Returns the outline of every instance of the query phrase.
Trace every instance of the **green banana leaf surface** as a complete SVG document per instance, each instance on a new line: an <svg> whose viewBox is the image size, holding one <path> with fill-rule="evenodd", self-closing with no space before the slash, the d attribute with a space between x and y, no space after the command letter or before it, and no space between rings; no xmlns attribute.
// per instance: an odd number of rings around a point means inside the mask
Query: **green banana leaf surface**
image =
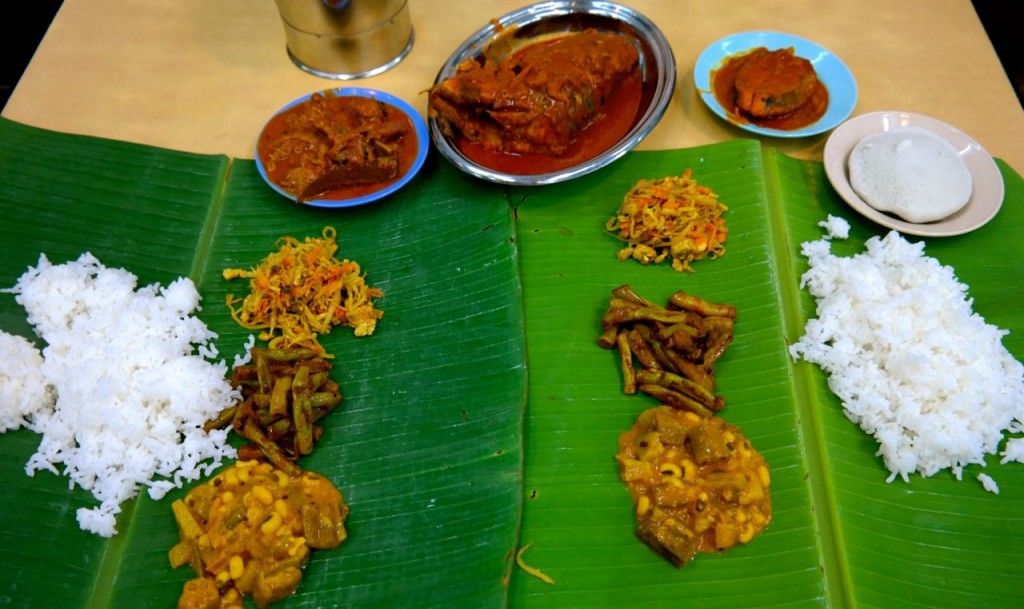
<svg viewBox="0 0 1024 609"><path fill-rule="evenodd" d="M819 224L832 213L851 221L851 237L832 246L839 256L862 251L865 239L886 231L852 213L831 188L821 163L795 160L747 139L697 149L635 153L595 177L539 190L513 193L521 251L530 374L526 435L525 504L521 544L532 543L526 558L556 583L520 574L513 580L513 607L793 607L943 607L1010 606L1020 603L1024 566L1018 529L1024 510L1024 467L990 458L984 471L1000 482L1000 495L988 494L974 477L982 468L967 467L960 482L948 473L889 484L875 441L849 421L819 368L790 360L786 347L800 337L816 303L798 284L806 265L799 246L824 234ZM717 391L727 402L720 416L740 427L771 464L774 522L752 543L714 556L702 555L678 571L636 540L630 498L619 480L613 458L618 437L653 400L622 393L618 354L595 346L612 288L624 284L658 304L680 289L713 301L737 306L736 338L716 367ZM729 237L725 256L692 264L696 272L679 274L667 267L615 261L620 244L604 232L604 224L635 180L678 174L688 168L728 206ZM955 268L987 321L1012 331L1003 342L1019 360L1024 353L1024 309L1019 304L1024 277L1017 227L1023 214L1020 177L1004 165L1007 199L996 220L969 235L928 241L924 252Z"/></svg>
<svg viewBox="0 0 1024 609"><path fill-rule="evenodd" d="M251 160L206 156L47 131L0 119L0 288L8 288L43 254L57 264L91 251L107 267L122 267L138 276L140 286L189 276L204 296L200 316L219 336L216 347L229 362L250 335L232 320L223 299L240 288L221 279L223 268L255 266L282 236L317 236L328 224L338 229L339 255L360 262L370 285L383 289L377 332L365 338L339 327L323 340L345 399L327 420L325 436L302 465L332 478L350 506L349 537L338 549L314 553L296 593L279 607L931 607L1012 606L1024 592L1024 464L968 466L961 482L947 472L889 483L874 441L846 418L823 373L810 363L791 361L787 349L814 314L814 300L798 285L805 266L799 244L822 236L820 222L833 213L852 222L851 238L833 243L833 251L849 256L885 230L853 214L831 189L820 163L794 160L752 139L693 149L631 153L605 169L568 183L527 189L501 187L465 176L434 155L408 187L379 203L340 211L293 206L265 187ZM740 426L771 466L774 521L754 542L674 568L635 538L632 507L614 461L618 437L653 400L622 393L617 355L595 343L611 290L624 283L658 303L679 289L738 307L736 338L716 368L723 419ZM106 539L78 530L74 510L96 504L90 494L45 471L27 477L23 467L40 440L33 432L17 430L0 435L0 606L173 607L190 570L170 568L166 553L178 538L170 505L187 487L154 502L144 492L124 506L116 536ZM627 190L639 179L677 174L688 168L729 207L727 252L721 259L696 262L692 274L615 259L621 244L603 229ZM1024 182L1001 162L1007 190L1003 209L989 225L963 236L926 240L926 253L953 267L986 321L1011 331L1003 343L1019 360L1024 354L1020 225L1024 220ZM0 293L0 329L38 341L11 293ZM549 584L515 565L515 552L528 545L522 559L554 580ZM983 470L998 481L1000 494L985 492L974 476Z"/></svg>
<svg viewBox="0 0 1024 609"><path fill-rule="evenodd" d="M373 336L356 338L348 328L338 328L321 342L336 359L331 378L338 382L345 400L328 417L324 436L302 466L331 478L353 510L345 524L350 536L338 550L313 554L298 593L282 606L502 606L507 595L508 553L514 548L521 507L522 421L527 393L523 317L511 211L501 194L477 181L460 179L449 165L428 167L417 184L383 204L339 212L294 205L265 188L252 162L200 156L39 131L3 121L3 228L2 281L9 287L43 251L55 265L89 251L108 267L123 267L139 276L139 286L190 276L204 297L201 317L219 336L217 349L229 359L242 351L250 332L236 325L224 303L227 293L245 288L221 279L223 268L250 268L271 252L280 236L317 237L328 224L338 230L339 256L359 262L369 284L384 291L376 306L385 313ZM45 472L27 478L23 466L39 442L35 434L21 430L0 437L3 512L7 515L0 534L0 604L25 607L172 607L192 570L170 570L166 552L178 537L169 502L184 495L185 489L154 502L143 493L120 515L118 535L109 540L78 531L74 510L95 505L90 495ZM33 336L11 294L3 294L1 325L7 332Z"/></svg>

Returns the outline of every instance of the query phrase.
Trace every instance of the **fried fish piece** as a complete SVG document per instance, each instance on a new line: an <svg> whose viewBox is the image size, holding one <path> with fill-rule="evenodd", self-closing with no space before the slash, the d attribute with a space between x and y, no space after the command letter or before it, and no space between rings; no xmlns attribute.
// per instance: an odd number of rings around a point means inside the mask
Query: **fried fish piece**
<svg viewBox="0 0 1024 609"><path fill-rule="evenodd" d="M737 107L755 117L765 117L778 116L790 113L808 101L819 84L813 65L806 59L796 56L793 47L775 50L759 47L750 52L735 76L736 102Z"/></svg>
<svg viewBox="0 0 1024 609"><path fill-rule="evenodd" d="M620 34L585 30L529 44L506 58L496 61L486 56L467 60L458 66L454 75L433 87L429 94L429 111L444 133L452 137L457 132L488 150L515 153L563 154L577 133L598 118L609 97L639 68L639 52L630 40Z"/></svg>

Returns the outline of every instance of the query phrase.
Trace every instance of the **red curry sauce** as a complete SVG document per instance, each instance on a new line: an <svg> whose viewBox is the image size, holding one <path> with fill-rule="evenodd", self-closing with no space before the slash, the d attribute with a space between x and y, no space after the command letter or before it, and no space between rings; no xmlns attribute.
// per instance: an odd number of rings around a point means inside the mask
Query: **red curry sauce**
<svg viewBox="0 0 1024 609"><path fill-rule="evenodd" d="M403 132L395 141L399 143L397 152L398 172L394 177L380 181L352 184L336 188L315 196L316 199L333 200L343 200L367 195L387 187L396 182L410 170L418 154L418 141L415 129L410 119L402 110L383 101L375 100L383 111L383 116L379 119L381 123L397 124ZM257 153L262 161L269 179L286 190L291 190L283 184L285 177L300 161L297 155L269 163L271 147L284 138L293 136L296 132L310 127L303 117L310 99L274 116L263 129L258 142ZM365 102L367 98L355 96L343 96L327 95L330 111L339 114L346 112L352 103Z"/></svg>
<svg viewBox="0 0 1024 609"><path fill-rule="evenodd" d="M761 127L785 131L794 131L812 124L820 119L826 112L829 102L829 91L819 79L814 92L808 100L793 111L783 115L762 117L753 116L738 108L735 102L736 96L735 78L748 54L744 53L728 57L721 66L711 71L711 81L712 91L717 101L725 110L729 118L738 124L753 124Z"/></svg>
<svg viewBox="0 0 1024 609"><path fill-rule="evenodd" d="M473 162L493 170L516 175L535 175L560 170L580 164L596 157L617 143L636 123L644 86L638 72L629 77L607 102L597 119L579 132L565 152L557 156L546 154L517 154L488 150L460 134L457 138L457 147Z"/></svg>

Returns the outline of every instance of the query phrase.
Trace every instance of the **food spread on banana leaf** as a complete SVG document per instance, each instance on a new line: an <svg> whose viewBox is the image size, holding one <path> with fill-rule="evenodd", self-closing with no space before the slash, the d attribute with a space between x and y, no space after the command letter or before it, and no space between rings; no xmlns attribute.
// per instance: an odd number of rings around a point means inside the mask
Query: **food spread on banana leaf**
<svg viewBox="0 0 1024 609"><path fill-rule="evenodd" d="M250 596L259 608L293 594L301 579L302 571L313 549L331 549L337 547L348 537L344 526L349 510L341 494L327 478L309 471L289 475L268 463L253 460L237 462L171 505L179 529L180 541L168 553L173 569L190 563L198 576L185 584L177 606L181 609L243 608L244 598Z"/></svg>
<svg viewBox="0 0 1024 609"><path fill-rule="evenodd" d="M317 335L329 332L335 325L346 325L352 327L356 336L369 336L384 313L374 307L373 299L383 296L382 291L367 285L358 263L347 259L339 260L335 257L338 249L334 227L325 227L321 237L301 240L286 236L278 240L278 251L270 253L255 269L225 269L222 274L226 280L249 278L250 293L242 299L228 294L227 301L233 317L243 328L263 330L259 339L267 340L272 348L303 347L322 355L324 351L317 339Z"/></svg>
<svg viewBox="0 0 1024 609"><path fill-rule="evenodd" d="M304 470L295 462L310 454L322 435L321 420L342 401L339 385L328 377L333 367L316 337L342 322L355 328L357 335L370 335L382 313L374 309L370 299L381 295L379 290L367 287L356 263L336 260L336 230L326 226L320 238L281 238L279 251L270 254L255 270L226 269L224 279L249 278L252 293L244 299L226 298L235 320L246 328L267 328L260 338L269 344L249 347L251 362L237 361L230 380L242 398L203 425L207 431L229 426L249 442L237 451L240 460L171 505L181 539L168 553L172 568L191 563L198 576L186 583L178 603L179 609L243 608L247 596L261 609L295 592L312 549L334 549L348 537L343 524L350 511L339 490L325 476Z"/></svg>
<svg viewBox="0 0 1024 609"><path fill-rule="evenodd" d="M725 254L725 242L728 232L723 215L729 208L720 202L715 192L693 179L691 170L687 169L681 176L672 176L651 180L641 179L626 194L616 214L607 221L605 230L628 244L616 254L620 262L632 258L643 264L659 263L668 258L676 271L693 271L691 262L708 258L715 259Z"/></svg>
<svg viewBox="0 0 1024 609"><path fill-rule="evenodd" d="M315 93L307 100L273 117L261 134L257 150L270 179L294 196L299 203L317 198L342 199L363 195L379 190L392 183L411 167L417 152L417 137L410 118L397 107L370 97L339 95L329 92Z"/></svg>
<svg viewBox="0 0 1024 609"><path fill-rule="evenodd" d="M626 284L615 288L602 322L603 331L597 342L604 349L619 349L624 394L643 393L657 399L663 405L642 411L631 429L620 435L617 456L621 477L632 497L639 538L679 567L686 565L698 552L716 552L750 541L771 523L770 471L763 457L737 427L726 422L717 414L724 408L724 398L715 394L714 366L734 339L735 306L715 303L682 291L672 294L664 307L645 299Z"/></svg>
<svg viewBox="0 0 1024 609"><path fill-rule="evenodd" d="M623 132L631 125L639 99L639 51L628 38L620 34L588 29L539 38L503 56L498 53L483 53L460 64L453 75L434 86L429 93L428 111L443 133L477 149L481 154L542 155L551 167L558 166L551 157L580 155L573 147L583 130L607 118L628 121L615 127ZM615 112L608 111L614 97L632 83L633 113L618 107ZM612 144L622 133L611 133Z"/></svg>
<svg viewBox="0 0 1024 609"><path fill-rule="evenodd" d="M228 426L250 442L238 450L239 459L266 459L288 475L296 475L302 472L294 463L299 457L311 454L323 434L322 420L343 400L338 384L327 377L332 369L330 362L308 349L271 349L254 346L250 351L253 363L236 366L232 372L231 384L241 392L242 400L224 410L203 426L207 431Z"/></svg>
<svg viewBox="0 0 1024 609"><path fill-rule="evenodd" d="M765 47L758 47L730 57L711 73L712 88L716 99L732 119L778 130L796 130L814 123L825 114L829 101L829 91L819 79L812 63L808 60L795 54L794 47L770 50Z"/></svg>
<svg viewBox="0 0 1024 609"><path fill-rule="evenodd" d="M631 495L637 523L637 535L651 547L679 567L685 566L697 553L712 553L750 542L768 526L772 519L769 468L763 457L738 428L716 415L702 417L692 412L663 405L648 409L640 414L633 427L620 436L616 458L620 468L620 475Z"/></svg>

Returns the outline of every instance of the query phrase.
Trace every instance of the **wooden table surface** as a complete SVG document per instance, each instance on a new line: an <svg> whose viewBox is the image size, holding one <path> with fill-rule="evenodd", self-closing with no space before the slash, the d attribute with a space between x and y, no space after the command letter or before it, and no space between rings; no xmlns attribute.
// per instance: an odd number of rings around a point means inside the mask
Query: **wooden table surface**
<svg viewBox="0 0 1024 609"><path fill-rule="evenodd" d="M409 0L416 42L407 58L384 74L353 81L334 81L313 76L296 68L286 55L284 33L276 5L268 0L178 0L169 3L140 0L66 0L2 113L8 119L53 130L106 137L186 151L252 158L255 139L265 120L285 103L307 93L344 84L377 88L400 96L426 114L426 90L453 49L489 20L527 4L522 0L469 1ZM883 110L909 111L940 119L968 133L990 152L1020 171L1024 168L1024 113L969 0L939 0L815 2L807 0L674 3L666 0L629 0L626 4L650 18L667 36L677 61L677 87L667 114L638 148L655 150L698 146L752 135L720 120L703 105L693 86L693 66L701 51L721 37L742 31L773 30L808 38L832 51L853 71L860 93L854 115ZM827 134L797 139L760 138L794 157L819 160Z"/></svg>

